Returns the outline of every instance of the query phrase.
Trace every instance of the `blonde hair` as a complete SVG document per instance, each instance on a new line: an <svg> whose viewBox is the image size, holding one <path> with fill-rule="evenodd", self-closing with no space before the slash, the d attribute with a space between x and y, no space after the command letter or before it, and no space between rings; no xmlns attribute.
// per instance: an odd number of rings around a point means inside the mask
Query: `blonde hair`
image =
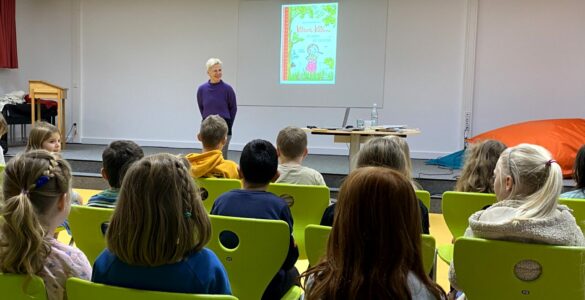
<svg viewBox="0 0 585 300"><path fill-rule="evenodd" d="M228 127L226 122L223 118L218 115L211 115L206 117L201 124L200 129L199 135L202 143L204 147L209 148L214 148L218 146L226 137L228 132Z"/></svg>
<svg viewBox="0 0 585 300"><path fill-rule="evenodd" d="M60 134L59 129L55 126L49 123L43 121L41 122L37 122L30 132L28 142L25 151L28 151L36 149L43 149L42 144L51 137L55 132Z"/></svg>
<svg viewBox="0 0 585 300"><path fill-rule="evenodd" d="M0 114L0 136L2 136L7 133L8 129L8 125L7 122L4 117L3 114Z"/></svg>
<svg viewBox="0 0 585 300"><path fill-rule="evenodd" d="M399 145L403 153L405 162L405 171L404 175L408 178L412 180L412 162L410 156L410 151L409 146L405 138L404 138L397 136L387 136L386 139L389 139L393 141Z"/></svg>
<svg viewBox="0 0 585 300"><path fill-rule="evenodd" d="M280 131L278 134L276 143L279 151L284 157L292 159L299 157L303 155L307 147L307 136L305 132L301 129L297 127L292 126L288 126Z"/></svg>
<svg viewBox="0 0 585 300"><path fill-rule="evenodd" d="M494 171L497 162L502 152L506 149L506 145L498 141L487 139L473 144L465 151L465 160L461 175L457 181L455 191L464 192L494 193L493 178Z"/></svg>
<svg viewBox="0 0 585 300"><path fill-rule="evenodd" d="M4 206L0 209L4 220L1 227L0 258L0 272L34 275L42 270L45 261L51 250L48 239L52 232L47 232L43 224L44 215L50 210L63 195L69 193L71 184L71 169L68 163L57 155L44 150L35 150L22 153L9 161L6 167L3 186Z"/></svg>
<svg viewBox="0 0 585 300"><path fill-rule="evenodd" d="M188 162L170 154L163 153L144 157L131 166L124 177L116 208L106 235L108 249L122 261L128 264L146 266L156 266L178 262L189 254L199 251L209 241L211 232L210 220L204 208L198 191L187 167Z"/></svg>
<svg viewBox="0 0 585 300"><path fill-rule="evenodd" d="M501 155L498 161L496 169L500 180L500 186L505 186L505 177L510 176L514 184L510 193L505 199L497 199L500 200L512 199L525 201L520 207L520 213L514 218L517 220L536 218L544 218L549 216L556 210L559 196L561 192L563 184L561 167L552 158L551 154L544 148L538 145L524 144L506 149Z"/></svg>
<svg viewBox="0 0 585 300"><path fill-rule="evenodd" d="M394 169L404 175L406 175L406 165L403 152L399 144L394 140L381 137L377 138L374 138L365 143L364 145L357 155L356 163L357 167L376 166Z"/></svg>
<svg viewBox="0 0 585 300"><path fill-rule="evenodd" d="M218 64L221 65L223 64L221 60L218 58L209 58L206 63L206 70L208 71L214 66Z"/></svg>

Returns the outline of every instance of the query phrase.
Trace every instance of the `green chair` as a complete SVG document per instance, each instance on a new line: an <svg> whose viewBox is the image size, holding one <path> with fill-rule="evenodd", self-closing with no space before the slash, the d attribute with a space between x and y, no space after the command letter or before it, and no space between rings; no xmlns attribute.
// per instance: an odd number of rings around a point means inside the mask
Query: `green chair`
<svg viewBox="0 0 585 300"><path fill-rule="evenodd" d="M447 226L455 239L464 235L465 231L469 225L468 220L471 215L476 212L483 209L486 205L491 205L496 202L496 198L494 194L476 193L460 192L448 191L443 194L442 201L442 213ZM445 245L440 245L437 250L440 258L448 264L451 262L453 255L453 244L449 244Z"/></svg>
<svg viewBox="0 0 585 300"><path fill-rule="evenodd" d="M322 256L326 254L328 240L331 229L329 226L311 225L307 225L305 234L307 254L310 266L314 266L318 263ZM435 243L436 245L435 238L429 235L423 234L422 237L422 257L424 269L427 274L430 273L435 263Z"/></svg>
<svg viewBox="0 0 585 300"><path fill-rule="evenodd" d="M328 186L299 185L278 183L271 183L268 187L267 191L272 193L284 199L289 205L294 222L293 231L293 235L299 248L300 259L307 259L304 243L305 239L304 235L306 226L312 224L320 224L324 212L329 204L330 192Z"/></svg>
<svg viewBox="0 0 585 300"><path fill-rule="evenodd" d="M583 270L583 265L585 254L585 248L581 247L554 246L550 245L519 243L463 237L455 241L454 263L457 279L457 284L463 291L468 299L476 300L489 299L497 299L502 300L515 299L585 299L585 278ZM516 269L534 269L536 276L528 278L524 276L517 277ZM530 264L525 263L518 265L522 261L529 261Z"/></svg>
<svg viewBox="0 0 585 300"><path fill-rule="evenodd" d="M4 165L0 164L0 186L3 186L4 171L6 167L6 165Z"/></svg>
<svg viewBox="0 0 585 300"><path fill-rule="evenodd" d="M226 192L230 191L234 189L241 189L242 185L241 181L237 179L211 178L199 178L195 179L196 185L199 187L205 209L210 212L216 199L222 194Z"/></svg>
<svg viewBox="0 0 585 300"><path fill-rule="evenodd" d="M102 224L109 222L114 210L112 209L72 205L70 214L68 219L72 235L75 241L76 246L86 255L91 265L106 247L106 243L104 235L102 232Z"/></svg>
<svg viewBox="0 0 585 300"><path fill-rule="evenodd" d="M215 253L226 268L234 296L244 300L256 300L261 298L266 288L272 279L280 269L288 253L290 238L290 230L288 225L285 221L228 217L224 216L210 215L212 227L212 235L207 247ZM239 243L234 249L228 249L221 244L219 237L222 232L233 232L238 238ZM302 293L301 288L294 285L282 299L298 299Z"/></svg>
<svg viewBox="0 0 585 300"><path fill-rule="evenodd" d="M329 235L331 230L331 226L312 225L308 225L305 230L305 244L308 261L310 266L315 266L319 261L322 256L326 254L326 250L327 248Z"/></svg>
<svg viewBox="0 0 585 300"><path fill-rule="evenodd" d="M562 204L567 206L574 211L572 213L575 218L579 227L580 227L583 232L585 232L585 199L575 199L561 198L563 199L559 199L559 204Z"/></svg>
<svg viewBox="0 0 585 300"><path fill-rule="evenodd" d="M426 207L429 212L430 212L431 208L431 196L429 192L425 190L416 190L415 193L416 193L416 197L421 200Z"/></svg>
<svg viewBox="0 0 585 300"><path fill-rule="evenodd" d="M230 295L213 295L195 294L177 293L141 290L112 286L95 283L77 278L68 278L66 285L66 289L68 300L101 300L106 299L110 300L127 299L156 300L233 300L238 298Z"/></svg>
<svg viewBox="0 0 585 300"><path fill-rule="evenodd" d="M28 300L32 299L39 300L43 300L47 299L45 287L43 280L37 276L31 276L20 274L6 274L0 273L0 299L21 300Z"/></svg>

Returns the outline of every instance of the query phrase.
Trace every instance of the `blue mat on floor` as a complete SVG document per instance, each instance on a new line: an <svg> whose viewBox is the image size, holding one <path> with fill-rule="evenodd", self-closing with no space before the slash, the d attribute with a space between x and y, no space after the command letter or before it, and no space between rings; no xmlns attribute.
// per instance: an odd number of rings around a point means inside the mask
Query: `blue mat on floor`
<svg viewBox="0 0 585 300"><path fill-rule="evenodd" d="M459 151L455 152L439 158L429 160L424 163L427 165L435 165L452 169L461 169L463 164L464 149Z"/></svg>

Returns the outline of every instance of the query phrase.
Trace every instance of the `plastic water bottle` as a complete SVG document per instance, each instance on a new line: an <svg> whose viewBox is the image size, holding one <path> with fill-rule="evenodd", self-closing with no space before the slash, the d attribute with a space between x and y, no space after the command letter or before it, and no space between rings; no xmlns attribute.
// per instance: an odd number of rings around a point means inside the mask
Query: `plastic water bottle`
<svg viewBox="0 0 585 300"><path fill-rule="evenodd" d="M372 126L378 126L378 116L377 105L378 104L374 103L372 108L371 115L371 120Z"/></svg>

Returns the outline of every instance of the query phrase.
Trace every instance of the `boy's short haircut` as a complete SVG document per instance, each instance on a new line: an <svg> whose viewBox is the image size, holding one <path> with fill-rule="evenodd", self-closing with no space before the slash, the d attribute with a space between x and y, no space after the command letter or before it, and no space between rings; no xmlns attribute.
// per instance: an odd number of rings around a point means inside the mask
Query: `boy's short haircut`
<svg viewBox="0 0 585 300"><path fill-rule="evenodd" d="M242 152L240 159L240 168L243 178L248 182L255 184L268 184L273 179L277 172L278 164L278 159L276 150L272 144L266 140L256 139L246 144Z"/></svg>
<svg viewBox="0 0 585 300"><path fill-rule="evenodd" d="M288 126L280 131L277 138L277 146L280 153L284 156L288 158L295 158L299 157L303 155L307 147L307 136L305 132L301 129L297 127L292 126Z"/></svg>
<svg viewBox="0 0 585 300"><path fill-rule="evenodd" d="M115 188L120 188L122 181L127 170L134 162L139 160L144 157L144 153L140 146L135 143L135 142L127 140L121 140L110 143L102 153L103 167L107 174L110 187Z"/></svg>
<svg viewBox="0 0 585 300"><path fill-rule="evenodd" d="M226 137L228 132L228 127L226 122L223 118L218 115L210 115L202 121L199 134L202 143L205 148L214 148L218 146Z"/></svg>

